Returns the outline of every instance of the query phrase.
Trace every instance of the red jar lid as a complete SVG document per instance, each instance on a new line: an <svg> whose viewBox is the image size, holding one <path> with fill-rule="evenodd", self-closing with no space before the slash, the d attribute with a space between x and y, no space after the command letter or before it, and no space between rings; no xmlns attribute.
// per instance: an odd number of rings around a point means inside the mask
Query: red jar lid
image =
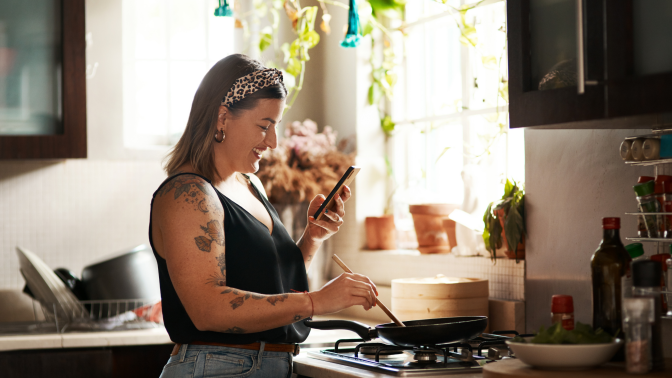
<svg viewBox="0 0 672 378"><path fill-rule="evenodd" d="M606 217L602 219L603 229L620 229L620 218L616 217Z"/></svg>
<svg viewBox="0 0 672 378"><path fill-rule="evenodd" d="M552 313L573 313L574 311L573 304L573 300L572 296L568 295L552 295Z"/></svg>
<svg viewBox="0 0 672 378"><path fill-rule="evenodd" d="M641 176L638 178L638 182L639 184L644 183L650 181L654 181L655 179L654 177L650 176Z"/></svg>

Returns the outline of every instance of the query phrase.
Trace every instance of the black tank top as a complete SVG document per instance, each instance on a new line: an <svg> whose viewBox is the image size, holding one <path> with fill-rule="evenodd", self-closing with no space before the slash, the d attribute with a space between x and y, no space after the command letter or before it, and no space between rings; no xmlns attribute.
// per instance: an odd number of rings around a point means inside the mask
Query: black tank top
<svg viewBox="0 0 672 378"><path fill-rule="evenodd" d="M300 291L308 291L307 277L302 253L282 224L275 209L259 192L257 188L252 184L255 191L272 218L273 230L271 235L267 227L243 208L225 196L215 188L224 210L226 277L227 286L234 288L262 294L276 294L289 293L293 290ZM177 294L170 279L165 259L158 255L153 243L151 217L150 213L149 239L158 264L164 323L171 340L177 343L187 344L196 341L219 342L233 344L247 344L262 341L270 343L300 343L306 340L310 330L303 321L257 333L233 334L198 330L190 319ZM167 179L152 196L152 207L157 192L162 186L175 177L182 174L189 174L199 176L212 185L208 178L191 173L181 173ZM203 272L204 283L210 272Z"/></svg>

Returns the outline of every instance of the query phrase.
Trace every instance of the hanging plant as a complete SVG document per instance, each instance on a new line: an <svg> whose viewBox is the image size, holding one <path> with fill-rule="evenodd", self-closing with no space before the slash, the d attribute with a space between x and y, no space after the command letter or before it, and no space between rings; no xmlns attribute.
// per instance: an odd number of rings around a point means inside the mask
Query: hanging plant
<svg viewBox="0 0 672 378"><path fill-rule="evenodd" d="M230 7L227 0L219 0L219 7L215 9L214 15L220 17L231 17L233 16L233 12Z"/></svg>
<svg viewBox="0 0 672 378"><path fill-rule="evenodd" d="M356 0L349 0L348 21L348 27L346 35L343 41L341 42L341 46L345 48L353 48L358 46L360 42L362 35L360 31L360 25L358 11L356 4Z"/></svg>

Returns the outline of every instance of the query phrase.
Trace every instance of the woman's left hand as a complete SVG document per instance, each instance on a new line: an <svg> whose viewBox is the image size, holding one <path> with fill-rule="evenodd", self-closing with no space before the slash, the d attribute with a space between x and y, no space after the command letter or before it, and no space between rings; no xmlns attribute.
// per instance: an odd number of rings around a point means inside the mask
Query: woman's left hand
<svg viewBox="0 0 672 378"><path fill-rule="evenodd" d="M324 195L317 195L310 203L308 211L308 224L307 231L308 235L313 242L322 242L337 232L343 223L343 218L345 213L344 209L344 205L352 195L351 191L348 186L344 186L341 195L337 197L334 202L336 208L332 209L325 209L324 215L321 220L317 220L312 216L319 208L325 200Z"/></svg>

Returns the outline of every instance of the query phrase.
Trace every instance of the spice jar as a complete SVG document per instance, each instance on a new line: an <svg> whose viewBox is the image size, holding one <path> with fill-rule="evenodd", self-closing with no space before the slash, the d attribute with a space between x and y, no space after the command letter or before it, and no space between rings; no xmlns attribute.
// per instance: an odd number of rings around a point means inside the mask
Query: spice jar
<svg viewBox="0 0 672 378"><path fill-rule="evenodd" d="M627 139L622 142L622 143L620 147L620 154L622 158L622 160L627 161L631 161L633 160L631 148L632 144L632 140L627 140Z"/></svg>
<svg viewBox="0 0 672 378"><path fill-rule="evenodd" d="M667 261L671 256L668 254L658 254L650 256L650 260L659 262L661 267L661 276L660 285L661 291L666 291L668 270ZM661 308L662 314L666 314L669 308L669 304L667 300L667 296L665 294L661 294Z"/></svg>
<svg viewBox="0 0 672 378"><path fill-rule="evenodd" d="M661 279L661 270L659 261L645 260L636 262L632 264L633 283L633 298L652 298L654 302L654 322L652 326L651 349L652 361L653 365L652 369L657 370L664 366L662 346L662 331L661 314L662 306L660 285Z"/></svg>
<svg viewBox="0 0 672 378"><path fill-rule="evenodd" d="M672 182L672 176L666 175L657 175L655 178L655 182L654 191L655 197L659 204L659 211L663 211L664 207L665 187L666 183L669 187L671 185L667 183ZM659 237L664 237L669 226L667 220L667 216L661 215L656 217L659 229Z"/></svg>
<svg viewBox="0 0 672 378"><path fill-rule="evenodd" d="M643 215L639 215L637 216L638 224L638 236L642 238L644 238L648 237L648 232L646 228L646 223ZM649 181L653 181L655 178L651 176L640 176L637 183L640 184L645 183ZM672 204L672 195L671 197L671 206Z"/></svg>
<svg viewBox="0 0 672 378"><path fill-rule="evenodd" d="M629 373L641 374L649 372L652 367L652 358L651 349L652 341L651 326L654 322L654 302L652 298L625 298L623 304L623 325L626 341L625 349L626 365L626 371Z"/></svg>
<svg viewBox="0 0 672 378"><path fill-rule="evenodd" d="M573 300L572 296L566 295L552 295L552 308L551 312L552 324L561 323L562 327L567 330L574 330L574 315Z"/></svg>
<svg viewBox="0 0 672 378"><path fill-rule="evenodd" d="M655 213L660 212L660 206L654 195L655 185L655 181L649 181L645 183L638 184L633 187L637 195L637 199L639 206L640 212L647 213ZM649 214L647 215L643 215L649 238L659 238L659 229L657 215Z"/></svg>

